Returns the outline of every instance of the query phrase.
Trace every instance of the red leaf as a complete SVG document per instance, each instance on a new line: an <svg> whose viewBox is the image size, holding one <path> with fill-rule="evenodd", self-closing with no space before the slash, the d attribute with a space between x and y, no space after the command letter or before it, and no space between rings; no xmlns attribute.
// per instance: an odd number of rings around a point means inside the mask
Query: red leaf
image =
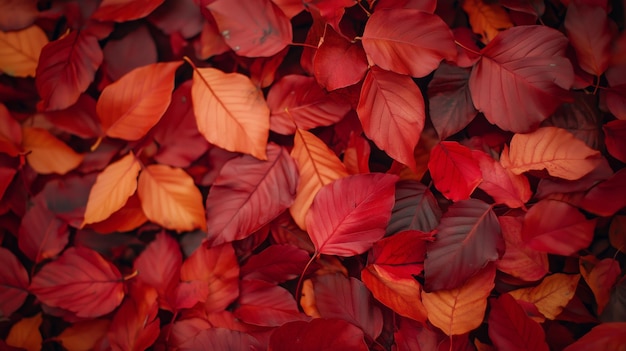
<svg viewBox="0 0 626 351"><path fill-rule="evenodd" d="M477 150L472 150L472 157L477 160L484 180L479 184L479 188L483 190L493 198L497 204L504 204L511 208L517 208L524 207L524 205L533 195L528 180L524 175L516 174L509 170L504 168L500 163L484 152Z"/></svg>
<svg viewBox="0 0 626 351"><path fill-rule="evenodd" d="M66 109L46 112L45 115L46 119L56 127L70 134L86 139L98 137L104 135L96 113L96 100L85 93L80 95L76 103Z"/></svg>
<svg viewBox="0 0 626 351"><path fill-rule="evenodd" d="M368 263L375 263L386 268L393 270L396 274L408 277L412 275L419 275L423 269L423 263L426 253L426 243L434 240L430 233L426 233L416 230L405 230L380 240L374 244L370 252Z"/></svg>
<svg viewBox="0 0 626 351"><path fill-rule="evenodd" d="M443 141L432 148L428 165L435 187L447 198L453 201L467 200L483 179L482 173L478 163L472 156L471 150L457 142L449 141Z"/></svg>
<svg viewBox="0 0 626 351"><path fill-rule="evenodd" d="M324 37L320 39L321 43L317 49L313 58L313 73L318 83L330 91L341 88L353 85L361 81L368 68L367 58L360 42L352 43L329 27L326 27ZM345 63L345 65L336 65L340 61Z"/></svg>
<svg viewBox="0 0 626 351"><path fill-rule="evenodd" d="M309 322L299 321L286 323L273 331L269 341L269 349L273 351L289 351L293 350L308 351L316 351L322 349L328 350L363 351L368 350L362 330L344 320L334 318L330 319L316 318Z"/></svg>
<svg viewBox="0 0 626 351"><path fill-rule="evenodd" d="M180 275L182 281L200 281L205 282L208 286L208 295L205 305L205 310L210 313L223 310L236 299L239 293L239 265L233 248L231 244L225 244L209 248L203 244L193 252L189 258L185 260L181 268Z"/></svg>
<svg viewBox="0 0 626 351"><path fill-rule="evenodd" d="M490 304L491 308L488 319L489 327L489 336L494 345L497 349L521 351L548 351L549 348L545 340L545 335L541 325L529 318L521 307L511 295L507 294L503 294L497 299L491 299Z"/></svg>
<svg viewBox="0 0 626 351"><path fill-rule="evenodd" d="M626 322L614 322L612 323L604 323L597 326L574 343L565 348L564 351L610 350L621 350L626 342L626 334L623 332L626 327Z"/></svg>
<svg viewBox="0 0 626 351"><path fill-rule="evenodd" d="M587 268L587 263L588 257L581 257L579 266L581 274L594 294L597 306L597 314L601 315L608 303L614 287L622 272L620 266L619 262L611 258L606 258L592 264L592 268Z"/></svg>
<svg viewBox="0 0 626 351"><path fill-rule="evenodd" d="M107 261L95 251L82 247L71 247L62 254L57 260L47 264L33 277L29 290L41 301L48 305L65 309L75 313L78 317L93 318L104 315L112 311L121 303L124 296L122 277L118 269L111 263Z"/></svg>
<svg viewBox="0 0 626 351"><path fill-rule="evenodd" d="M301 274L310 258L308 252L292 245L285 244L283 245L272 245L258 254L251 257L241 268L241 275L242 279L250 279L263 280L272 283L281 283L296 278Z"/></svg>
<svg viewBox="0 0 626 351"><path fill-rule="evenodd" d="M18 245L21 251L30 259L36 263L38 263L45 259L52 258L59 254L63 250L67 244L69 239L69 232L67 224L56 217L54 213L48 209L42 197L38 196L34 198L34 205L24 214L18 235Z"/></svg>
<svg viewBox="0 0 626 351"><path fill-rule="evenodd" d="M371 339L376 339L381 334L383 326L383 322L381 310L373 304L370 293L366 286L360 281L354 278L347 278L340 274L336 273L334 274L328 274L317 277L314 281L314 292L318 310L323 318L339 318L347 321L361 328Z"/></svg>
<svg viewBox="0 0 626 351"><path fill-rule="evenodd" d="M7 249L0 247L0 262L4 269L0 270L0 317L5 318L9 318L15 311L19 309L26 299L28 295L28 288L29 282L28 274L26 270L15 256Z"/></svg>
<svg viewBox="0 0 626 351"><path fill-rule="evenodd" d="M339 24L345 12L345 8L350 7L356 4L356 0L305 0L303 1L305 8L315 15L319 14L324 21L331 25L333 29L339 32L340 31Z"/></svg>
<svg viewBox="0 0 626 351"><path fill-rule="evenodd" d="M585 216L574 207L564 202L552 200L541 200L528 211L524 219L522 230L522 239L529 247L535 250L559 255L568 256L572 255L579 251L588 247L593 239L594 231L597 219L587 220Z"/></svg>
<svg viewBox="0 0 626 351"><path fill-rule="evenodd" d="M441 140L443 140L465 128L474 118L478 114L473 104L468 85L470 73L469 70L442 63L440 67L436 70L433 78L428 85L429 106L430 118Z"/></svg>
<svg viewBox="0 0 626 351"><path fill-rule="evenodd" d="M171 166L184 168L189 166L195 160L205 153L209 147L207 140L201 135L198 129L193 110L191 101L191 81L187 81L176 89L172 95L170 104L167 110L157 125L153 128L151 132L159 147L158 153L154 156L155 160L162 164L167 164Z"/></svg>
<svg viewBox="0 0 626 351"><path fill-rule="evenodd" d="M547 254L528 248L523 241L521 232L523 221L522 217L502 216L498 218L505 243L505 252L501 259L496 262L497 268L501 271L526 281L536 281L542 278L548 273L549 267Z"/></svg>
<svg viewBox="0 0 626 351"><path fill-rule="evenodd" d="M562 102L568 100L569 96L566 90L570 88L574 79L572 65L563 55L568 41L561 33L548 27L538 26L519 26L503 31L482 50L482 58L473 69L470 77L469 86L474 104L490 122L505 130L516 132L527 132L536 128L539 123L551 115Z"/></svg>
<svg viewBox="0 0 626 351"><path fill-rule="evenodd" d="M149 14L162 4L165 0L146 0L139 2L132 0L103 0L97 10L92 16L92 18L102 21L106 21L125 22L142 18Z"/></svg>
<svg viewBox="0 0 626 351"><path fill-rule="evenodd" d="M404 318L400 318L397 329L394 333L394 340L398 351L424 351L439 350L438 346L440 343L438 339L438 335L433 331L422 324L412 320Z"/></svg>
<svg viewBox="0 0 626 351"><path fill-rule="evenodd" d="M374 64L386 70L390 70L400 74L406 74L417 78L426 76L438 67L441 60L455 61L456 49L451 31L442 19L435 15L415 9L382 9L374 12L367 22L362 37L362 43L370 64Z"/></svg>
<svg viewBox="0 0 626 351"><path fill-rule="evenodd" d="M350 138L345 150L344 149L343 163L350 174L370 173L369 162L371 154L371 148L368 140L359 133L353 131L350 135Z"/></svg>
<svg viewBox="0 0 626 351"><path fill-rule="evenodd" d="M298 311L298 307L294 298L288 291L281 287L274 284L258 280L240 280L241 290L240 297L238 301L238 307L234 312L236 317L246 323L261 326L275 327L290 322L305 319L306 317Z"/></svg>
<svg viewBox="0 0 626 351"><path fill-rule="evenodd" d="M13 1L3 1L0 5L0 30L7 31L18 30L27 27L33 23L34 23L38 16L39 12L37 8L37 0L15 0Z"/></svg>
<svg viewBox="0 0 626 351"><path fill-rule="evenodd" d="M480 271L490 262L496 261L504 251L504 245L498 220L491 207L484 202L474 199L454 203L443 216L437 229L435 241L427 245L427 256L424 262L425 268L425 286L428 291L457 288Z"/></svg>
<svg viewBox="0 0 626 351"><path fill-rule="evenodd" d="M18 156L21 151L22 135L22 130L20 124L15 120L14 120L9 111L5 106L6 105L0 103L0 153L5 153L12 157Z"/></svg>
<svg viewBox="0 0 626 351"><path fill-rule="evenodd" d="M177 350L185 351L208 350L257 350L256 345L258 342L254 337L249 334L239 331L216 327L209 327L198 332L192 339L188 339L183 343L177 346Z"/></svg>
<svg viewBox="0 0 626 351"><path fill-rule="evenodd" d="M391 218L387 227L387 234L393 234L405 230L420 230L426 232L430 231L436 228L439 223L442 213L434 196L430 190L422 184L416 181L407 180L403 180L396 183L395 200L395 204L392 210Z"/></svg>
<svg viewBox="0 0 626 351"><path fill-rule="evenodd" d="M216 243L220 243L243 239L270 222L291 205L295 196L297 181L297 168L294 162L285 149L274 144L269 144L267 149L268 161L260 161L250 156L245 156L228 161L221 170L219 175L210 190L206 202L208 237Z"/></svg>
<svg viewBox="0 0 626 351"><path fill-rule="evenodd" d="M44 111L64 109L73 105L92 82L96 71L102 62L103 54L98 43L98 38L85 31L75 31L70 34L48 44L43 48L37 68L35 81L38 92L42 99L38 107Z"/></svg>
<svg viewBox="0 0 626 351"><path fill-rule="evenodd" d="M391 9L406 8L415 9L430 13L434 13L437 5L437 2L434 0L379 0L375 2L375 9ZM370 3L374 3L374 1L369 1Z"/></svg>
<svg viewBox="0 0 626 351"><path fill-rule="evenodd" d="M130 294L113 317L107 336L113 350L124 350L141 351L145 350L155 342L160 332L158 313L157 292L151 287L140 284L135 284L131 289Z"/></svg>
<svg viewBox="0 0 626 351"><path fill-rule="evenodd" d="M362 85L357 112L365 133L377 146L393 158L416 170L416 165L413 152L420 138L421 133L424 127L425 117L425 106L421 92L409 76L405 76L373 67L367 75Z"/></svg>
<svg viewBox="0 0 626 351"><path fill-rule="evenodd" d="M103 68L108 80L103 80L100 84L116 81L131 71L137 68L154 64L158 59L158 55L156 45L148 30L147 26L141 26L132 31L119 40L109 40L103 48L104 59ZM124 58L122 61L120 57Z"/></svg>
<svg viewBox="0 0 626 351"><path fill-rule="evenodd" d="M385 229L390 217L393 204L394 186L398 176L383 174L366 174L349 176L335 181L321 188L314 200L306 219L307 229L318 254L324 254L344 256L351 256L365 252L371 247L372 243L383 237Z"/></svg>
<svg viewBox="0 0 626 351"><path fill-rule="evenodd" d="M592 213L602 216L610 216L614 214L622 208L626 207L626 169L623 168L617 172L608 179L598 184L589 190L585 195L581 203L581 208Z"/></svg>
<svg viewBox="0 0 626 351"><path fill-rule="evenodd" d="M238 55L250 57L266 57L274 55L291 43L292 37L292 30L290 21L279 8L270 0L216 0L207 5L216 22L220 32L226 42Z"/></svg>
<svg viewBox="0 0 626 351"><path fill-rule="evenodd" d="M605 142L607 150L610 154L610 155L623 162L626 162L626 143L623 141L626 140L626 120L615 120L605 124L602 128L605 134Z"/></svg>
<svg viewBox="0 0 626 351"><path fill-rule="evenodd" d="M564 25L571 44L575 49L580 67L585 71L598 77L604 73L608 67L610 62L610 51L613 38L606 10L601 7L586 4L575 1L571 1L568 6L567 13L565 17Z"/></svg>
<svg viewBox="0 0 626 351"><path fill-rule="evenodd" d="M287 135L294 134L297 128L307 130L322 126L332 125L342 119L351 107L346 101L340 99L335 95L330 95L321 88L314 78L297 75L286 75L272 86L267 96L267 103L271 111L270 120L270 129L274 132Z"/></svg>
<svg viewBox="0 0 626 351"><path fill-rule="evenodd" d="M156 289L159 296L159 306L172 308L168 305L164 304L169 290L174 288L179 281L180 274L180 270L182 263L182 255L178 243L169 235L162 231L156 237L137 258L134 263L134 268L138 273L137 279Z"/></svg>

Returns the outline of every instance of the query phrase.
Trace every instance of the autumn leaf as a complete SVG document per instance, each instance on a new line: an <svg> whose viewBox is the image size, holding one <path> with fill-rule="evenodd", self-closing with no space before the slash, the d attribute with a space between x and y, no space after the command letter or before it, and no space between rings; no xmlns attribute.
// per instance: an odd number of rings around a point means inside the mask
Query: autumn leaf
<svg viewBox="0 0 626 351"><path fill-rule="evenodd" d="M20 249L28 258L37 263L45 259L52 258L59 254L65 247L68 243L70 234L67 223L56 217L55 213L48 208L41 197L37 199L29 210L25 214L18 233L18 245Z"/></svg>
<svg viewBox="0 0 626 351"><path fill-rule="evenodd" d="M364 351L369 349L364 339L363 331L352 324L342 319L334 318L317 318L309 322L301 321L297 321L286 323L275 330L270 337L269 346L270 350L277 351L288 351L292 350L311 351L319 350L319 348L348 350L355 351Z"/></svg>
<svg viewBox="0 0 626 351"><path fill-rule="evenodd" d="M261 93L246 76L236 73L227 74L214 68L196 68L193 75L192 96L194 111L198 128L209 142L230 151L246 153L262 160L268 159L265 152L269 131L269 121L270 111Z"/></svg>
<svg viewBox="0 0 626 351"><path fill-rule="evenodd" d="M458 201L467 199L481 182L483 178L481 170L477 161L472 157L472 153L470 149L456 142L450 141L443 141L432 148L428 165L435 187L445 195L449 199L453 201Z"/></svg>
<svg viewBox="0 0 626 351"><path fill-rule="evenodd" d="M5 32L0 30L0 71L8 75L16 77L34 77L42 48L48 43L48 39L44 31L36 25L32 25L20 30Z"/></svg>
<svg viewBox="0 0 626 351"><path fill-rule="evenodd" d="M238 306L234 313L236 317L244 322L258 326L273 327L279 326L286 323L305 319L305 316L299 312L295 299L288 291L277 285L260 280L242 280L241 286L240 296L238 300Z"/></svg>
<svg viewBox="0 0 626 351"><path fill-rule="evenodd" d="M400 74L410 75L417 78L426 76L436 68L443 59L453 62L457 54L452 33L442 19L432 14L413 9L382 9L374 12L367 22L362 37L362 42L370 65L376 65L385 70L390 70ZM419 22L419 26L413 25Z"/></svg>
<svg viewBox="0 0 626 351"><path fill-rule="evenodd" d="M72 247L65 251L57 260L47 264L33 277L29 289L39 300L48 305L65 309L75 313L77 317L92 318L102 316L114 310L121 302L124 296L122 277L118 269L111 263L107 261L95 251L82 247ZM71 295L71 299L66 298Z"/></svg>
<svg viewBox="0 0 626 351"><path fill-rule="evenodd" d="M96 111L102 124L103 131L107 136L127 140L137 140L143 137L161 118L169 106L174 85L174 73L182 63L181 61L166 63L158 63L138 68L125 75L117 81L107 86L102 92L96 106Z"/></svg>
<svg viewBox="0 0 626 351"><path fill-rule="evenodd" d="M184 170L163 165L150 165L145 167L139 176L137 192L141 201L143 211L148 219L164 227L178 232L189 231L197 228L206 229L205 212L202 202L202 195L192 179Z"/></svg>
<svg viewBox="0 0 626 351"><path fill-rule="evenodd" d="M621 269L618 261L614 259L608 258L603 259L595 263L591 263L591 267L588 267L587 257L581 257L579 265L580 267L580 272L587 284L591 289L595 297L597 305L597 312L600 316L608 303L610 298L611 292L618 279L621 274Z"/></svg>
<svg viewBox="0 0 626 351"><path fill-rule="evenodd" d="M428 187L416 181L402 180L396 183L395 202L387 229L387 234L392 234L404 230L413 230L430 231L436 228L442 215L442 212L433 194Z"/></svg>
<svg viewBox="0 0 626 351"><path fill-rule="evenodd" d="M490 299L490 305L491 309L489 315L488 321L489 327L489 337L497 348L509 350L527 350L548 351L549 348L545 340L545 334L540 324L530 319L522 308L510 294L503 294L497 299Z"/></svg>
<svg viewBox="0 0 626 351"><path fill-rule="evenodd" d="M496 263L497 268L501 271L526 281L536 281L544 277L549 271L548 257L546 253L537 251L531 248L527 247L522 238L523 217L501 216L498 218L505 244L505 251L503 256Z"/></svg>
<svg viewBox="0 0 626 351"><path fill-rule="evenodd" d="M0 261L5 269L0 270L0 318L9 318L15 311L19 309L26 299L28 295L29 276L22 264L18 260L13 253L4 247L0 247Z"/></svg>
<svg viewBox="0 0 626 351"><path fill-rule="evenodd" d="M570 133L560 128L552 127L544 127L527 134L515 134L511 140L509 153L505 151L501 157L501 164L517 175L527 171L546 169L550 175L569 180L577 180L593 170L600 163L599 152L590 148L583 142L576 138Z"/></svg>
<svg viewBox="0 0 626 351"><path fill-rule="evenodd" d="M26 156L29 165L36 171L43 174L57 173L63 175L76 168L84 160L84 155L77 153L71 148L45 129L25 127L22 131L22 147L29 152Z"/></svg>
<svg viewBox="0 0 626 351"><path fill-rule="evenodd" d="M478 163L484 180L477 186L495 199L496 203L502 203L511 208L516 208L525 207L524 204L529 201L533 194L532 193L528 179L524 175L516 174L505 168L498 162L484 152L477 150L472 150L472 156Z"/></svg>
<svg viewBox="0 0 626 351"><path fill-rule="evenodd" d="M52 339L56 341L60 342L65 349L72 351L88 351L93 349L105 336L110 325L111 321L106 319L95 319L76 323L63 330L63 332Z"/></svg>
<svg viewBox="0 0 626 351"><path fill-rule="evenodd" d="M604 73L609 66L610 58L610 50L613 39L611 24L608 18L606 10L599 6L592 6L591 4L579 3L573 1L568 4L567 13L565 17L564 25L572 46L574 47L579 62L578 63L583 70L598 77Z"/></svg>
<svg viewBox="0 0 626 351"><path fill-rule="evenodd" d="M519 289L509 292L515 299L525 301L534 304L540 313L548 319L555 319L563 310L563 309L573 297L581 275L571 275L560 273L556 273L546 277L540 284L534 287Z"/></svg>
<svg viewBox="0 0 626 351"><path fill-rule="evenodd" d="M622 332L626 326L626 323L622 322L614 322L612 323L607 323L601 324L591 329L588 333L584 335L577 341L565 348L564 351L582 351L594 349L601 350L620 350L626 342L626 338Z"/></svg>
<svg viewBox="0 0 626 351"><path fill-rule="evenodd" d="M102 21L109 21L124 22L141 18L146 16L162 4L165 0L150 0L140 3L130 0L103 0L96 11L92 16L95 19Z"/></svg>
<svg viewBox="0 0 626 351"><path fill-rule="evenodd" d="M307 229L318 254L325 254L345 256L350 256L362 253L369 249L374 242L382 238L391 215L394 199L394 188L397 177L393 175L377 174L366 174L349 176L335 181L321 188L314 200L306 219Z"/></svg>
<svg viewBox="0 0 626 351"><path fill-rule="evenodd" d="M569 99L567 91L572 85L574 76L571 63L563 56L568 39L556 30L543 26L519 26L503 31L481 51L482 57L472 70L469 83L472 99L477 109L482 112L489 121L504 130L520 133L534 130L539 123L551 115L561 103Z"/></svg>
<svg viewBox="0 0 626 351"><path fill-rule="evenodd" d="M141 167L134 154L132 152L112 163L99 174L94 185L91 189L85 212L83 225L98 222L106 219L118 210L122 208L129 198L137 190L137 177Z"/></svg>
<svg viewBox="0 0 626 351"><path fill-rule="evenodd" d="M483 43L487 44L497 36L500 31L513 27L513 24L510 19L508 14L501 5L494 3L487 3L480 0L465 0L462 4L463 9L468 15L473 32L479 35L482 39Z"/></svg>
<svg viewBox="0 0 626 351"><path fill-rule="evenodd" d="M294 220L300 228L306 229L306 216L316 195L321 188L335 180L348 176L345 167L334 153L320 139L310 132L298 129L294 137L294 146L291 152L291 156L296 162L299 174L299 180L296 192L296 196L292 205L289 209Z"/></svg>
<svg viewBox="0 0 626 351"><path fill-rule="evenodd" d="M422 301L428 313L428 319L432 324L440 329L447 335L457 335L466 333L478 327L482 322L487 305L487 298L494 286L495 271L495 265L488 265L470 279L465 281L459 287L449 290L442 290L431 292L422 292Z"/></svg>
<svg viewBox="0 0 626 351"><path fill-rule="evenodd" d="M268 144L267 161L261 161L249 156L245 156L228 161L222 168L218 177L213 184L206 199L207 235L215 244L243 239L247 237L275 218L293 203L298 182L298 177L295 163L284 148L274 144Z"/></svg>
<svg viewBox="0 0 626 351"><path fill-rule="evenodd" d="M41 350L43 338L39 330L39 328L42 322L42 314L40 313L30 318L24 318L12 326L6 339L6 344L10 346L16 347L30 351L36 351Z"/></svg>
<svg viewBox="0 0 626 351"><path fill-rule="evenodd" d="M365 133L377 146L393 158L405 164L415 171L417 168L413 154L413 151L417 145L425 123L425 110L424 101L419 88L415 85L410 77L383 70L377 67L372 67L366 76L362 86L357 112Z"/></svg>

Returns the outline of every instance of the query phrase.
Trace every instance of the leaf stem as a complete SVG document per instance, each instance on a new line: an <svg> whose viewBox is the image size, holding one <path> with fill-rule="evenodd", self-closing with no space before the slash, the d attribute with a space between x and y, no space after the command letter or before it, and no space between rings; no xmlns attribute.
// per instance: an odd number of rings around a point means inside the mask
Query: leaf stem
<svg viewBox="0 0 626 351"><path fill-rule="evenodd" d="M455 44L459 46L465 50L478 56L481 56L481 53L474 50L470 48L469 48L458 41L456 40L454 40Z"/></svg>
<svg viewBox="0 0 626 351"><path fill-rule="evenodd" d="M296 302L300 305L300 301L299 303L301 291L303 279L306 272L309 268L312 263L319 255L319 254L316 250L313 255L309 261L308 261L301 274L297 283L295 295Z"/></svg>
<svg viewBox="0 0 626 351"><path fill-rule="evenodd" d="M368 17L369 17L373 14L367 10L363 5L361 1L357 0L357 3L359 6L363 11L366 15Z"/></svg>
<svg viewBox="0 0 626 351"><path fill-rule="evenodd" d="M126 281L127 281L136 277L139 273L139 271L138 270L134 270L131 274L128 275L123 277L123 280Z"/></svg>
<svg viewBox="0 0 626 351"><path fill-rule="evenodd" d="M316 50L318 49L318 47L310 44L304 43L297 43L293 42L288 45L302 47L313 49Z"/></svg>

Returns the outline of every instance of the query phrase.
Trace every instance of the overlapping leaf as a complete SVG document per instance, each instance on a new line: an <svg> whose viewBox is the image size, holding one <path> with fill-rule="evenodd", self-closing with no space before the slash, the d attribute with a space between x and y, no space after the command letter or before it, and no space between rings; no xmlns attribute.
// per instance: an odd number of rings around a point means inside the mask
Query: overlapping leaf
<svg viewBox="0 0 626 351"><path fill-rule="evenodd" d="M391 211L394 201L394 187L397 180L397 176L385 174L365 174L351 176L337 180L321 188L314 201L306 218L306 226L318 254L328 254L344 256L353 256L364 252L370 248L372 243L382 238L391 215Z"/></svg>
<svg viewBox="0 0 626 351"><path fill-rule="evenodd" d="M498 217L505 244L505 251L500 260L496 261L497 268L501 271L526 281L536 281L544 277L549 272L549 267L547 253L537 251L526 246L522 238L522 232L523 218L519 217L505 216Z"/></svg>
<svg viewBox="0 0 626 351"><path fill-rule="evenodd" d="M12 326L6 338L6 344L22 350L32 351L41 350L43 338L39 329L43 320L41 312L30 318L23 318Z"/></svg>
<svg viewBox="0 0 626 351"><path fill-rule="evenodd" d="M259 280L243 280L241 283L241 290L240 297L238 301L238 307L234 312L236 317L247 323L260 326L279 326L286 323L306 319L304 315L299 312L295 299L288 291L281 287L270 283Z"/></svg>
<svg viewBox="0 0 626 351"><path fill-rule="evenodd" d="M519 289L509 292L515 299L525 301L534 304L538 311L544 316L549 319L554 319L562 312L564 308L573 297L580 278L579 274L571 275L560 273L555 273L545 278L538 286Z"/></svg>
<svg viewBox="0 0 626 351"><path fill-rule="evenodd" d="M390 70L400 74L406 74L415 77L422 77L427 75L439 66L440 61L444 59L452 61L456 58L456 51L453 36L451 31L442 19L435 15L415 9L381 9L374 12L367 22L362 37L362 43L370 64L374 64L386 70Z"/></svg>
<svg viewBox="0 0 626 351"><path fill-rule="evenodd" d="M519 26L503 31L481 51L482 57L471 73L469 85L473 102L477 109L481 111L489 121L504 130L515 132L526 132L534 130L540 122L550 116L562 102L568 99L567 89L571 87L574 77L571 63L563 56L568 41L559 31L543 26Z"/></svg>
<svg viewBox="0 0 626 351"><path fill-rule="evenodd" d="M62 308L75 313L77 317L92 318L102 316L114 310L122 301L124 294L121 274L117 268L93 250L82 247L72 247L65 251L59 259L47 264L33 277L29 290L41 301L49 306Z"/></svg>
<svg viewBox="0 0 626 351"><path fill-rule="evenodd" d="M134 154L130 153L106 167L98 176L90 192L85 212L83 225L91 223L99 222L106 219L118 210L122 208L129 198L137 190L137 177L141 167Z"/></svg>
<svg viewBox="0 0 626 351"><path fill-rule="evenodd" d="M577 180L593 170L600 163L599 152L590 148L586 144L563 129L554 127L545 127L528 134L515 134L511 140L509 153L504 152L501 158L502 165L517 174L532 170L546 170L552 176L570 180Z"/></svg>
<svg viewBox="0 0 626 351"><path fill-rule="evenodd" d="M296 162L299 175L299 180L295 199L292 206L289 209L294 220L300 228L306 229L306 217L313 201L319 190L324 186L335 180L348 176L345 167L331 149L321 140L313 134L305 130L297 129L294 139L294 146L291 152L291 156Z"/></svg>
<svg viewBox="0 0 626 351"><path fill-rule="evenodd" d="M150 0L139 3L132 0L103 0L97 10L92 16L95 19L102 21L109 21L124 22L141 18L146 16L162 4L165 0Z"/></svg>
<svg viewBox="0 0 626 351"><path fill-rule="evenodd" d="M364 351L368 350L367 344L365 343L363 331L354 325L342 319L332 318L333 319L317 318L309 322L301 321L290 322L283 325L276 329L272 334L269 341L269 349L276 351L289 351L293 350L310 351L315 351L321 348L357 351Z"/></svg>
<svg viewBox="0 0 626 351"><path fill-rule="evenodd" d="M208 237L216 243L228 242L245 238L272 220L289 207L293 203L298 183L298 178L296 164L284 148L274 144L269 144L267 150L268 161L260 161L250 156L245 156L231 160L225 164L210 190L206 202L206 208Z"/></svg>
<svg viewBox="0 0 626 351"><path fill-rule="evenodd" d="M159 224L165 228L175 230L179 232L188 231L198 228L206 229L205 212L202 202L202 195L191 177L184 170L163 165L151 165L144 168L139 177L137 191L141 201L143 211L151 221Z"/></svg>
<svg viewBox="0 0 626 351"><path fill-rule="evenodd" d="M416 170L416 165L413 152L418 142L425 123L425 107L423 98L419 89L413 82L410 77L383 70L377 67L372 67L366 76L362 86L357 112L365 133L380 148L393 158Z"/></svg>
<svg viewBox="0 0 626 351"><path fill-rule="evenodd" d="M22 147L29 152L26 157L29 164L37 173L46 174L55 173L63 175L76 168L84 160L84 155L78 153L68 146L45 129L27 127L22 130Z"/></svg>
<svg viewBox="0 0 626 351"><path fill-rule="evenodd" d="M137 140L143 137L161 118L170 104L172 91L174 87L174 75L176 70L182 63L183 62L157 63L135 69L105 88L97 101L96 110L106 136L130 140Z"/></svg>
<svg viewBox="0 0 626 351"><path fill-rule="evenodd" d="M606 10L601 7L586 3L573 1L568 6L567 13L565 17L564 25L571 44L574 48L578 59L578 63L583 70L591 74L598 76L602 75L608 67L610 62L610 51L613 40L612 32Z"/></svg>
<svg viewBox="0 0 626 351"><path fill-rule="evenodd" d="M489 205L479 200L471 199L458 202L452 205L442 217L436 233L435 241L427 245L427 256L424 262L425 270L426 287L428 291L458 288L466 281L480 271L490 262L497 260L504 251L504 244L501 234L501 230L496 216Z"/></svg>
<svg viewBox="0 0 626 351"><path fill-rule="evenodd" d="M17 309L19 309L26 299L28 292L29 277L27 271L14 255L6 248L0 247L0 261L5 269L0 270L0 317L7 318L11 316Z"/></svg>
<svg viewBox="0 0 626 351"><path fill-rule="evenodd" d="M468 15L473 32L477 34L481 37L483 43L487 44L497 36L500 31L507 29L513 26L513 24L508 14L500 4L485 2L481 0L465 0L462 5L463 9Z"/></svg>
<svg viewBox="0 0 626 351"><path fill-rule="evenodd" d="M484 180L477 186L483 190L493 198L498 203L502 203L511 208L515 208L524 207L524 204L530 200L532 193L528 179L524 175L516 174L509 170L504 168L501 164L485 153L478 150L472 150L472 156L478 163Z"/></svg>
<svg viewBox="0 0 626 351"><path fill-rule="evenodd" d="M497 299L490 300L490 311L488 320L489 326L489 334L490 338L496 347L500 349L513 350L525 350L548 351L549 348L545 340L545 332L539 324L528 317L525 312L511 295L507 294L503 294Z"/></svg>
<svg viewBox="0 0 626 351"><path fill-rule="evenodd" d="M215 68L196 68L193 75L192 97L195 116L199 130L209 142L230 151L246 153L263 160L268 159L265 152L269 131L269 119L270 111L261 93L246 76L236 73L227 74Z"/></svg>
<svg viewBox="0 0 626 351"><path fill-rule="evenodd" d="M48 38L42 29L36 25L31 26L17 31L9 32L0 31L0 71L11 76L20 77L34 77L42 48L48 43Z"/></svg>
<svg viewBox="0 0 626 351"><path fill-rule="evenodd" d="M481 182L483 180L482 173L477 161L472 157L472 153L470 149L456 142L450 141L443 141L436 145L431 149L431 153L428 165L435 186L444 196L453 201L457 201L467 199Z"/></svg>
<svg viewBox="0 0 626 351"><path fill-rule="evenodd" d="M21 251L31 260L38 263L45 259L54 257L62 251L68 243L69 239L68 224L56 217L54 212L51 211L40 197L36 197L37 201L34 201L34 206L29 209L24 216L18 234L18 245Z"/></svg>
<svg viewBox="0 0 626 351"><path fill-rule="evenodd" d="M432 192L424 185L416 181L407 180L403 180L396 183L395 202L390 221L387 227L387 233L392 234L404 230L413 230L430 231L436 228L439 223L442 213Z"/></svg>

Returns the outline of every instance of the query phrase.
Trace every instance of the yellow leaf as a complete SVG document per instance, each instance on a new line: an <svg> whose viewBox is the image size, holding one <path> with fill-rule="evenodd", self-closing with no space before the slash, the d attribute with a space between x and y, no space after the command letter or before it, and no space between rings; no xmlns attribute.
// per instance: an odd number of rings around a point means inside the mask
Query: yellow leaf
<svg viewBox="0 0 626 351"><path fill-rule="evenodd" d="M24 29L17 31L6 32L0 31L0 70L10 76L21 77L34 77L40 54L43 47L49 42L47 37L43 30L35 25L33 25Z"/></svg>
<svg viewBox="0 0 626 351"><path fill-rule="evenodd" d="M179 232L188 231L199 228L205 230L206 226L205 212L200 191L195 185L193 179L184 170L164 165L155 164L145 168L139 177L138 192L144 213L151 221L171 230L175 230Z"/></svg>
<svg viewBox="0 0 626 351"><path fill-rule="evenodd" d="M23 149L29 152L26 157L29 164L35 171L41 174L48 174L55 173L63 175L77 167L83 160L84 156L76 152L45 129L25 127L23 130L23 140L22 138Z"/></svg>
<svg viewBox="0 0 626 351"><path fill-rule="evenodd" d="M267 160L266 149L270 123L269 121L270 111L261 92L246 76L236 73L225 73L215 68L196 68L193 75L192 94L193 107L199 131L211 143L229 151L246 153L262 160Z"/></svg>
<svg viewBox="0 0 626 351"><path fill-rule="evenodd" d="M296 197L293 204L290 208L290 212L295 222L302 229L306 228L305 221L306 215L319 189L333 181L349 175L345 167L333 151L328 148L325 143L313 134L307 131L301 129L297 129L294 139L294 145L291 154L297 164L300 177L296 193Z"/></svg>
<svg viewBox="0 0 626 351"><path fill-rule="evenodd" d="M457 335L464 334L476 328L482 323L487 304L487 299L491 291L495 285L494 281L496 272L494 264L490 264L470 279L465 282L461 287L449 290L441 290L428 293L422 291L422 301L428 313L428 318L432 324L439 328L448 335Z"/></svg>
<svg viewBox="0 0 626 351"><path fill-rule="evenodd" d="M85 212L83 225L103 221L125 205L129 197L133 195L137 188L137 176L141 168L139 163L132 152L106 167L98 176L90 192Z"/></svg>
<svg viewBox="0 0 626 351"><path fill-rule="evenodd" d="M87 351L92 350L97 343L105 336L111 321L104 319L95 319L76 323L67 328L58 336L53 339L59 341L67 351Z"/></svg>
<svg viewBox="0 0 626 351"><path fill-rule="evenodd" d="M576 180L582 177L597 167L601 161L599 151L591 149L582 141L564 129L553 127L544 127L527 134L515 134L510 143L510 149L507 154L506 147L501 156L501 164L517 175L527 171L546 169L550 175L568 180Z"/></svg>
<svg viewBox="0 0 626 351"><path fill-rule="evenodd" d="M500 4L496 3L487 3L481 0L465 0L462 5L463 9L468 15L473 32L481 36L484 44L488 43L501 31L513 26L508 14Z"/></svg>
<svg viewBox="0 0 626 351"><path fill-rule="evenodd" d="M40 313L30 318L24 318L12 326L6 339L6 343L7 345L24 349L28 351L40 351L42 344L42 337L39 328L42 322L42 314Z"/></svg>
<svg viewBox="0 0 626 351"><path fill-rule="evenodd" d="M562 312L564 308L574 296L578 282L580 278L580 274L572 275L564 274L560 273L556 273L545 278L538 286L520 289L509 292L516 300L520 300L532 303L537 307L537 310L547 318L553 320Z"/></svg>

